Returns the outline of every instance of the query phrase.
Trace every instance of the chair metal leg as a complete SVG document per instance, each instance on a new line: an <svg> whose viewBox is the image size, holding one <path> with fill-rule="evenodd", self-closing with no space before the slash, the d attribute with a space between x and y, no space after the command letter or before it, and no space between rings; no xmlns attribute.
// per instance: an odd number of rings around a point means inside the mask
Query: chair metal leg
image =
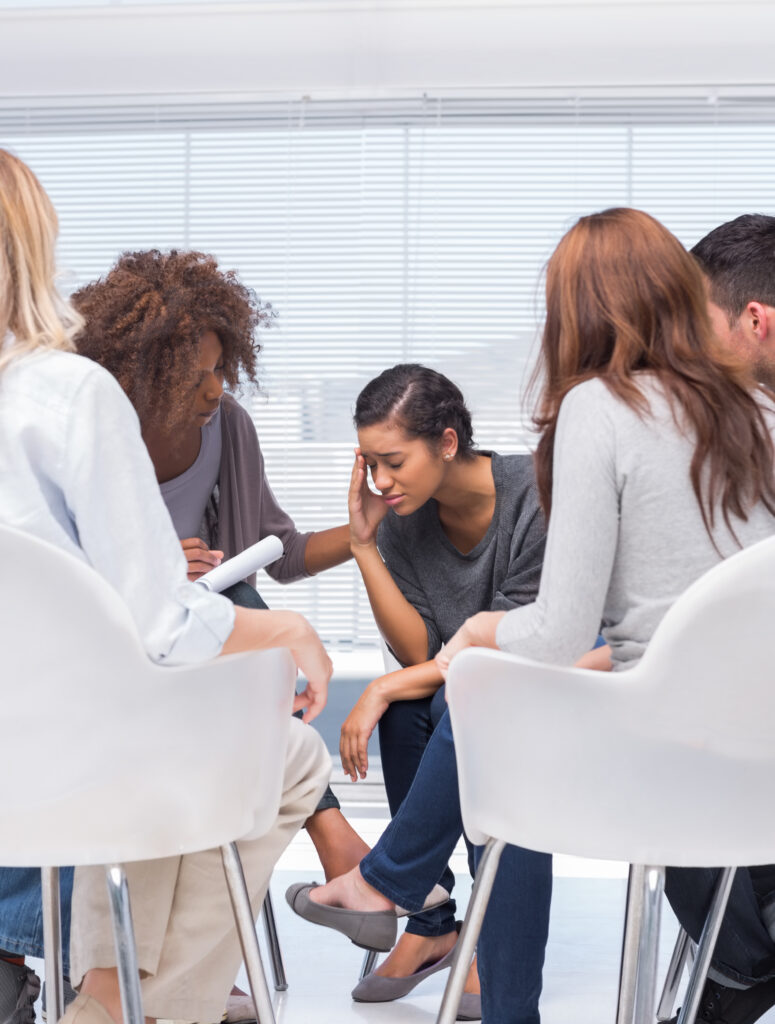
<svg viewBox="0 0 775 1024"><path fill-rule="evenodd" d="M700 939L695 960L691 972L685 999L678 1020L678 1024L684 1024L688 1021L694 1021L697 1016L702 992L707 976L716 942L726 909L735 875L736 868L726 867L720 873L713 899Z"/></svg>
<svg viewBox="0 0 775 1024"><path fill-rule="evenodd" d="M645 870L644 885L644 899L639 950L634 1020L636 1024L653 1024L656 993L661 906L664 890L664 868L659 866L647 866Z"/></svg>
<svg viewBox="0 0 775 1024"><path fill-rule="evenodd" d="M470 964L473 957L502 853L506 845L505 841L491 838L487 842L477 872L464 923L456 945L456 950L437 1020L437 1024L454 1024Z"/></svg>
<svg viewBox="0 0 775 1024"><path fill-rule="evenodd" d="M144 1017L134 934L126 876L122 865L106 865L106 880L112 919L123 1017L125 1024L144 1024Z"/></svg>
<svg viewBox="0 0 775 1024"><path fill-rule="evenodd" d="M690 958L691 948L691 941L686 931L681 928L678 934L667 972L657 1011L657 1022L667 1021L672 1017L678 991L684 971Z"/></svg>
<svg viewBox="0 0 775 1024"><path fill-rule="evenodd" d="M45 975L46 980L47 1010L47 1018L55 1022L61 1018L64 1012L64 987L63 974L59 867L41 867L41 873Z"/></svg>
<svg viewBox="0 0 775 1024"><path fill-rule="evenodd" d="M616 1020L617 1024L632 1024L634 1012L637 977L638 950L643 912L643 905L645 868L641 865L630 865L626 900L620 969L619 989Z"/></svg>
<svg viewBox="0 0 775 1024"><path fill-rule="evenodd" d="M378 957L377 951L371 950L367 950L365 953L359 977L359 981L364 979L368 974L372 972L376 964Z"/></svg>
<svg viewBox="0 0 775 1024"><path fill-rule="evenodd" d="M267 889L262 908L262 912L265 934L270 957L274 981L274 987L276 991L286 991L288 986L276 924L270 891Z"/></svg>
<svg viewBox="0 0 775 1024"><path fill-rule="evenodd" d="M274 1010L263 966L248 892L236 843L220 846L225 875L233 910L249 984L259 1024L275 1024Z"/></svg>

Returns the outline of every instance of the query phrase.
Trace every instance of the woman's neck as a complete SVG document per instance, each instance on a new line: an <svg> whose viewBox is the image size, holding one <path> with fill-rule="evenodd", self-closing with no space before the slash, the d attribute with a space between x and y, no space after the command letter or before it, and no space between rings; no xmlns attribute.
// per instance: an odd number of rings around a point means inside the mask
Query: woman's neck
<svg viewBox="0 0 775 1024"><path fill-rule="evenodd" d="M161 484L178 477L194 464L201 448L201 429L196 423L186 428L178 428L171 432L156 428L150 428L143 432L143 437L156 473L157 480Z"/></svg>
<svg viewBox="0 0 775 1024"><path fill-rule="evenodd" d="M495 507L496 490L492 470L492 460L490 456L478 455L472 460L456 460L449 468L444 482L434 496L438 506L438 514L442 529L452 543L463 553L468 553L483 539L492 521Z"/></svg>

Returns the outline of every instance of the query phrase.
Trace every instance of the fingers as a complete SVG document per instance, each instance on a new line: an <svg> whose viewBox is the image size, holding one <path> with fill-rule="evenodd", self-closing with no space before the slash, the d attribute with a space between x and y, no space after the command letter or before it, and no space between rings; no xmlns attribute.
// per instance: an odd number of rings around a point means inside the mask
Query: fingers
<svg viewBox="0 0 775 1024"><path fill-rule="evenodd" d="M351 520L354 515L360 515L362 511L364 485L366 484L365 463L361 455L356 454L351 477L348 498L348 504Z"/></svg>
<svg viewBox="0 0 775 1024"><path fill-rule="evenodd" d="M450 659L447 647L442 647L442 648L435 657L434 661L444 680L446 681L449 668Z"/></svg>
<svg viewBox="0 0 775 1024"><path fill-rule="evenodd" d="M214 563L207 562L202 560L195 560L189 559L187 569L189 579L197 579L209 571L217 565L220 564L220 560Z"/></svg>
<svg viewBox="0 0 775 1024"><path fill-rule="evenodd" d="M301 693L296 694L294 698L293 709L294 713L300 710L306 709L302 719L303 722L308 723L312 721L323 709L325 705L325 698L322 701L307 689Z"/></svg>
<svg viewBox="0 0 775 1024"><path fill-rule="evenodd" d="M312 691L308 687L304 692L296 694L294 698L293 709L294 713L302 709L306 709L302 719L303 722L308 723L318 716L324 708L326 704L327 694L323 693Z"/></svg>
<svg viewBox="0 0 775 1024"><path fill-rule="evenodd" d="M326 705L329 681L333 671L333 665L317 635L309 624L304 622L307 632L306 642L292 651L297 666L306 677L307 681L304 691L294 699L294 711L306 708L302 721L310 722L317 717Z"/></svg>
<svg viewBox="0 0 775 1024"><path fill-rule="evenodd" d="M355 783L358 779L357 770L350 752L350 737L343 732L340 736L340 757L344 774L349 776L350 780Z"/></svg>
<svg viewBox="0 0 775 1024"><path fill-rule="evenodd" d="M311 690L308 686L308 692L305 696L306 702L306 710L302 718L303 722L308 723L318 716L325 707L327 700L327 687L322 691Z"/></svg>
<svg viewBox="0 0 775 1024"><path fill-rule="evenodd" d="M365 731L354 724L349 725L346 720L340 735L340 756L344 773L349 776L351 781L356 782L360 778L365 780L368 768L368 754L367 747L370 733Z"/></svg>
<svg viewBox="0 0 775 1024"><path fill-rule="evenodd" d="M351 477L351 491L357 491L360 487L361 480L364 474L365 461L360 453L360 449L356 448L354 462Z"/></svg>
<svg viewBox="0 0 775 1024"><path fill-rule="evenodd" d="M369 735L362 732L357 736L356 746L357 766L361 779L365 779L368 767L368 743Z"/></svg>
<svg viewBox="0 0 775 1024"><path fill-rule="evenodd" d="M189 538L181 540L181 545L188 562L188 568L189 580L193 575L194 579L221 564L224 556L224 551L210 550L201 538Z"/></svg>

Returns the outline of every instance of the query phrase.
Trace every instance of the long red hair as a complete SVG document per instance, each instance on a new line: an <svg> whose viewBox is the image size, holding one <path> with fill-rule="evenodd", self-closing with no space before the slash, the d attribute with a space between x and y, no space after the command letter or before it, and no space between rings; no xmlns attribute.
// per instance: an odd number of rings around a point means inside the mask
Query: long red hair
<svg viewBox="0 0 775 1024"><path fill-rule="evenodd" d="M705 286L699 268L675 236L646 212L620 207L581 218L564 236L548 263L546 286L546 317L539 363L533 380L541 386L534 420L541 434L535 458L539 491L546 515L550 514L555 433L560 406L566 394L579 383L599 376L613 393L642 415L648 415L648 403L638 384L637 373L647 371L659 380L678 420L693 430L695 450L690 469L691 482L709 534L713 528L716 509L720 508L726 525L733 533L732 516L745 520L749 509L760 500L775 514L775 471L772 439L756 394L752 371L715 339L707 312Z"/></svg>

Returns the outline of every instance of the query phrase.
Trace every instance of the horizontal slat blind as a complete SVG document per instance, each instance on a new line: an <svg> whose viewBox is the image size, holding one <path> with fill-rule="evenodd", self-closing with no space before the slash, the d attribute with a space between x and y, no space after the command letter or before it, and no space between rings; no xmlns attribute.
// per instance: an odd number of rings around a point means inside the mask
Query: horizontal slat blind
<svg viewBox="0 0 775 1024"><path fill-rule="evenodd" d="M480 445L513 452L530 443L522 397L541 319L541 269L564 230L582 213L618 204L636 205L658 216L689 245L719 222L747 211L775 212L775 98L678 96L660 99L580 97L241 104L40 105L0 110L0 136L36 169L60 211L63 284L67 289L101 274L123 249L180 246L215 252L224 267L232 267L280 312L274 330L263 333L262 392L243 398L258 424L273 489L303 530L343 523L353 446L352 409L357 392L373 374L399 360L428 362L458 380L470 402ZM376 632L356 570L350 564L287 589L262 579L261 591L273 607L292 606L309 614L328 643L374 644Z"/></svg>

